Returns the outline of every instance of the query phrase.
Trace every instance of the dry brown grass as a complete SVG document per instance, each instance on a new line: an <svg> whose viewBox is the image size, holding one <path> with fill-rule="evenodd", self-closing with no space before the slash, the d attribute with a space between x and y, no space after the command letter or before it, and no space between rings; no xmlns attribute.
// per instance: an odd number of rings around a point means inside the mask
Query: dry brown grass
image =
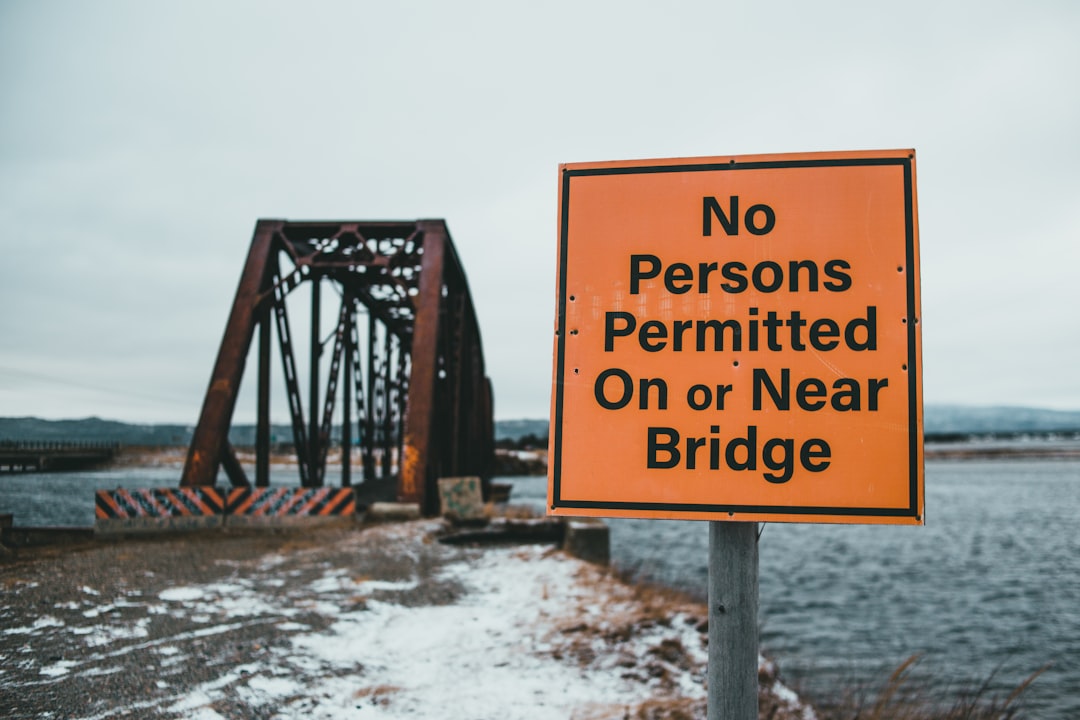
<svg viewBox="0 0 1080 720"><path fill-rule="evenodd" d="M1045 666L1034 672L1003 697L991 691L993 673L977 686L960 689L953 698L942 698L938 692L927 688L912 678L912 670L920 661L921 655L913 655L899 665L877 691L868 693L861 689L841 693L839 701L819 704L820 720L1017 720L1023 717L1022 698L1027 689L1050 666Z"/></svg>
<svg viewBox="0 0 1080 720"><path fill-rule="evenodd" d="M594 710L587 718L625 718L629 720L680 720L706 717L706 700L686 696L679 679L688 672L704 680L707 670L701 654L707 643L707 611L705 605L685 593L662 586L639 581L626 582L620 573L589 566L580 569L574 581L582 587L604 586L589 596L607 598L600 612L590 615L582 608L574 621L561 628L558 657L565 657L585 667L599 661L617 667L622 678L654 688L654 696L642 703L618 709ZM801 710L773 692L778 679L775 666L770 662L759 671L759 717L763 720L801 720ZM646 649L631 650L635 641L647 635L653 638ZM686 647L685 642L700 643L696 650Z"/></svg>
<svg viewBox="0 0 1080 720"><path fill-rule="evenodd" d="M705 702L679 698L668 700L649 700L630 710L625 717L631 720L699 720L706 716L707 708Z"/></svg>
<svg viewBox="0 0 1080 720"><path fill-rule="evenodd" d="M361 701L366 701L369 705L386 706L390 703L390 697L403 689L392 685L381 684L376 686L361 688L354 693L354 699Z"/></svg>

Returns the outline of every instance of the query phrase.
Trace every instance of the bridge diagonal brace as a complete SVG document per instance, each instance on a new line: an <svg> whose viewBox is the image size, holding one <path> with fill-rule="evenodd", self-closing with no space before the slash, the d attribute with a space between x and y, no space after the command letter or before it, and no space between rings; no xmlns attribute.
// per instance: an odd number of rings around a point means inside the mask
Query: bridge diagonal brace
<svg viewBox="0 0 1080 720"><path fill-rule="evenodd" d="M306 276L299 266L285 276L275 275L273 284L258 296L257 304L261 305L266 302L270 302L280 297L286 296L299 286Z"/></svg>
<svg viewBox="0 0 1080 720"><path fill-rule="evenodd" d="M300 450L308 447L307 437L301 404L299 387L287 313L283 295L275 298L274 311L282 360L295 445L298 451L298 463L302 487L310 486L310 466Z"/></svg>
<svg viewBox="0 0 1080 720"><path fill-rule="evenodd" d="M226 442L222 455L221 462L226 474L234 488L248 488L252 486L237 456L235 449L230 443Z"/></svg>
<svg viewBox="0 0 1080 720"><path fill-rule="evenodd" d="M270 283L271 257L275 234L282 226L282 221L260 220L257 225L214 367L181 478L181 486L214 485L223 453L248 352L250 348L256 323L259 296Z"/></svg>
<svg viewBox="0 0 1080 720"><path fill-rule="evenodd" d="M332 416L336 405L337 395L337 387L341 371L341 364L345 342L345 335L349 314L354 310L354 304L352 298L346 294L342 300L331 357L331 366L328 374L326 391L321 424L319 429L320 447L318 466L314 475L317 484L321 486L324 482L326 462L332 428Z"/></svg>
<svg viewBox="0 0 1080 720"><path fill-rule="evenodd" d="M351 328L351 340L350 344L353 352L349 361L353 375L353 383L355 392L357 425L357 431L361 447L361 462L365 481L370 480L370 470L372 462L371 444L372 438L367 421L368 411L369 393L365 393L364 375L361 360L362 349L359 340L359 332L358 323L354 322Z"/></svg>

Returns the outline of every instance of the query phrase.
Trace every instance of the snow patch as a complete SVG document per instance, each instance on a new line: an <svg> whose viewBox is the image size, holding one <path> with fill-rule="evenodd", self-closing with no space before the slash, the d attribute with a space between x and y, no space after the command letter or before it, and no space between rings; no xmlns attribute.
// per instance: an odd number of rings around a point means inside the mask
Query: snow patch
<svg viewBox="0 0 1080 720"><path fill-rule="evenodd" d="M89 647L99 647L113 644L118 641L125 640L141 639L149 636L150 617L138 619L134 624L110 625L96 628L94 632L85 637L84 642Z"/></svg>
<svg viewBox="0 0 1080 720"><path fill-rule="evenodd" d="M272 701L291 696L308 694L305 686L288 677L256 675L250 678L243 694L238 687L237 692L242 696L246 694L252 697L256 704L262 704L267 701Z"/></svg>
<svg viewBox="0 0 1080 720"><path fill-rule="evenodd" d="M29 634L51 627L65 627L65 623L59 619L52 616L45 615L39 618L30 626L17 627L4 629L2 633L6 635Z"/></svg>
<svg viewBox="0 0 1080 720"><path fill-rule="evenodd" d="M77 666L81 663L74 661L61 660L51 665L40 669L40 674L51 677L57 677L67 675L72 668Z"/></svg>
<svg viewBox="0 0 1080 720"><path fill-rule="evenodd" d="M197 587L184 586L165 590L158 594L159 599L168 602L191 602L202 599L205 595L205 589Z"/></svg>

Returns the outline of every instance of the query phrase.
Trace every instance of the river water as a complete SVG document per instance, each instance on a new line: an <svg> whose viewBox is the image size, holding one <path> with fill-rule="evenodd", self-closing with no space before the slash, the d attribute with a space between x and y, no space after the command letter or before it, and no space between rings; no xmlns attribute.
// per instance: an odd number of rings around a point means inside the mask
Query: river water
<svg viewBox="0 0 1080 720"><path fill-rule="evenodd" d="M1032 672L1052 663L1023 696L1029 717L1062 720L1080 715L1080 460L998 460L928 461L926 471L926 527L771 524L763 526L759 543L761 649L778 660L785 680L813 696L880 681L912 654L922 654L914 676L948 697L991 678L989 692L1003 698ZM115 469L89 473L0 476L0 513L14 512L16 525L90 525L93 521L92 490L100 488L177 485L178 468ZM708 533L705 522L610 520L613 563L644 577L702 596L706 586ZM514 485L513 502L543 507L546 489L545 478L506 478ZM293 472L275 469L273 484L297 484Z"/></svg>
<svg viewBox="0 0 1080 720"><path fill-rule="evenodd" d="M1003 699L1030 674L1052 663L1021 698L1029 717L1056 720L1080 718L1080 460L928 461L926 469L926 525L922 527L771 523L762 527L759 546L760 637L763 651L777 659L784 677L812 696L879 683L912 654L921 654L912 678L950 699L990 678L990 693ZM708 528L700 521L610 520L613 563L640 575L703 597L707 584ZM543 504L546 480L533 478L515 481L514 500Z"/></svg>

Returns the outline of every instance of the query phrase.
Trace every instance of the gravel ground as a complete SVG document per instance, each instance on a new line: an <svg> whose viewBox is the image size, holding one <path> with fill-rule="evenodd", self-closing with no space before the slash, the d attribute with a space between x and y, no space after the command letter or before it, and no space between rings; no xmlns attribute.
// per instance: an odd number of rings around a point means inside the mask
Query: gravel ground
<svg viewBox="0 0 1080 720"><path fill-rule="evenodd" d="M459 584L436 577L437 569L458 555L478 552L467 548L450 549L433 542L410 542L403 553L403 536L386 526L363 531L350 527L279 530L220 531L101 543L77 548L22 550L0 563L0 718L179 717L178 713L155 707L157 699L165 706L185 688L194 688L223 676L229 668L257 663L273 650L287 645L296 628L324 629L334 617L320 611L322 603L338 603L344 610L366 600L329 591L322 582L333 569L388 583L410 581L408 590L392 592L395 602L411 606L451 603L463 592ZM193 612L167 599L180 588L208 585L220 588L220 606ZM265 608L286 606L295 609L287 618L255 606L239 616L229 602L230 588L267 598ZM226 717L259 717L234 708Z"/></svg>

